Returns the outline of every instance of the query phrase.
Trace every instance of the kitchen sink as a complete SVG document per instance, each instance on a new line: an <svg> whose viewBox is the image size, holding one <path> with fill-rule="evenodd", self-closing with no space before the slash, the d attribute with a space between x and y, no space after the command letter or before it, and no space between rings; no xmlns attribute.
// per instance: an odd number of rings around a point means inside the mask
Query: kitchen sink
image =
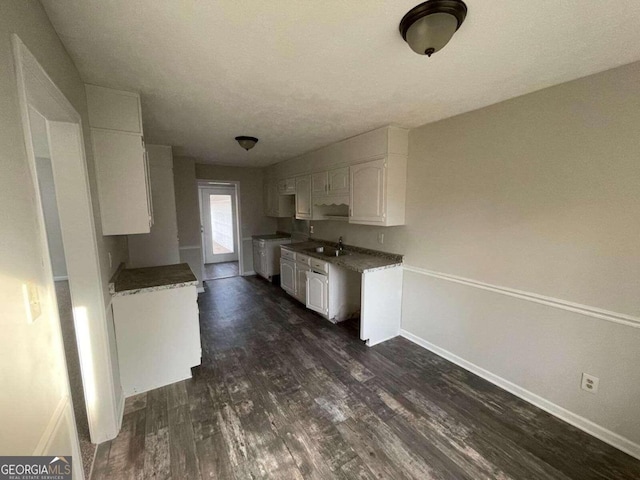
<svg viewBox="0 0 640 480"><path fill-rule="evenodd" d="M318 252L315 248L307 249L307 251L329 257L333 257L349 255L351 253L345 250L339 250L335 248L331 247L322 247L323 249L322 251Z"/></svg>

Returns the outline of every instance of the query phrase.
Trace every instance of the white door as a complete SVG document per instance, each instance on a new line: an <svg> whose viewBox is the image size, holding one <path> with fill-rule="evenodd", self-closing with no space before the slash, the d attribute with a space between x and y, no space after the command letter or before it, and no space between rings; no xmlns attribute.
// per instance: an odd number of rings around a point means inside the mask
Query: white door
<svg viewBox="0 0 640 480"><path fill-rule="evenodd" d="M385 158L356 165L350 167L351 186L350 191L350 213L349 220L353 222L383 223L385 218L384 209L384 190Z"/></svg>
<svg viewBox="0 0 640 480"><path fill-rule="evenodd" d="M311 175L301 176L296 178L296 195L295 199L296 209L296 219L311 219Z"/></svg>
<svg viewBox="0 0 640 480"><path fill-rule="evenodd" d="M328 315L328 279L327 275L321 274L311 271L307 272L306 291L306 307L324 315Z"/></svg>
<svg viewBox="0 0 640 480"><path fill-rule="evenodd" d="M295 267L293 262L288 260L280 260L280 274L281 286L285 291L291 295L296 296L296 282Z"/></svg>
<svg viewBox="0 0 640 480"><path fill-rule="evenodd" d="M296 298L300 301L306 305L306 291L307 273L311 270L309 266L300 263L296 263L295 267L296 273Z"/></svg>
<svg viewBox="0 0 640 480"><path fill-rule="evenodd" d="M335 169L328 172L328 190L330 194L336 194L344 195L349 193L349 167L345 167L343 168Z"/></svg>
<svg viewBox="0 0 640 480"><path fill-rule="evenodd" d="M216 263L234 261L238 261L237 215L236 196L235 187L205 187L200 189L201 197L201 206L203 241L205 263Z"/></svg>

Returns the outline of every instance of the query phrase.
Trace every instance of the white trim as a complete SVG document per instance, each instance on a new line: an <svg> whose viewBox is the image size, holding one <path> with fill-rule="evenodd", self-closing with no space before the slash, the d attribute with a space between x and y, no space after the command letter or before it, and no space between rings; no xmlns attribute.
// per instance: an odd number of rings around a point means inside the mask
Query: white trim
<svg viewBox="0 0 640 480"><path fill-rule="evenodd" d="M404 270L444 280L469 286L541 304L616 323L637 328L640 328L640 317L615 312L591 306L520 290L490 284L458 276L428 270L417 267L405 265Z"/></svg>
<svg viewBox="0 0 640 480"><path fill-rule="evenodd" d="M17 35L12 34L12 42L24 139L37 202L40 201L29 117L30 107L46 118L49 141L65 138L65 141L55 144L58 148L69 149L72 153L64 151L60 154L71 162L79 162L71 173L81 178L82 200L76 212L60 210L62 234L66 249L69 234L75 240L75 233L68 233L69 223L64 221L65 216L74 216L74 227L84 229L87 236L81 250L73 250L75 258L69 253L66 258L71 279L77 276L77 284L87 283L87 277L91 277L92 289L78 294L79 289L70 285L72 305L75 310L80 297L83 302L82 306L88 313L95 341L92 346L94 371L88 372L83 361L88 358L80 350L81 368L90 434L93 442L98 443L114 438L118 432L116 428L115 387L110 357L104 305L104 292L93 212L81 116L60 90ZM106 369L106 389L101 383L102 393L101 404L105 406L101 410L87 402L87 378L102 368ZM45 276L55 302L55 290L48 245L44 236L45 228L42 210L38 208L38 222L40 226L42 247L45 258ZM55 178L59 168L52 148L52 164ZM76 274L69 266L70 257L75 261ZM74 448L78 447L77 432L73 431ZM38 111L39 107L46 107L46 111ZM72 423L75 430L75 419L72 415ZM69 144L71 136L75 145Z"/></svg>
<svg viewBox="0 0 640 480"><path fill-rule="evenodd" d="M123 420L125 404L125 397L123 389L121 389L120 394L120 398L118 399L117 412L117 419L116 417L117 425L117 431L119 432L121 428Z"/></svg>
<svg viewBox="0 0 640 480"><path fill-rule="evenodd" d="M240 275L243 276L255 276L256 274L256 272L252 270L253 271L244 272Z"/></svg>
<svg viewBox="0 0 640 480"><path fill-rule="evenodd" d="M203 293L205 292L205 288L201 286L202 287L197 287L197 293Z"/></svg>
<svg viewBox="0 0 640 480"><path fill-rule="evenodd" d="M180 245L179 250L196 250L194 249L200 250L202 246L198 245L189 245L187 246L181 246Z"/></svg>
<svg viewBox="0 0 640 480"><path fill-rule="evenodd" d="M44 455L53 438L55 437L55 433L58 429L64 417L65 410L70 404L68 395L64 395L60 398L59 402L54 411L34 450L32 455L37 456Z"/></svg>
<svg viewBox="0 0 640 480"><path fill-rule="evenodd" d="M242 241L251 241L254 239L251 237L244 237L243 236Z"/></svg>
<svg viewBox="0 0 640 480"><path fill-rule="evenodd" d="M401 336L418 345L488 381L554 416L618 449L640 460L640 444L637 444L626 438L562 407L557 405L546 399L515 384L478 366L403 329L401 329Z"/></svg>
<svg viewBox="0 0 640 480"><path fill-rule="evenodd" d="M66 275L62 276L55 276L53 277L55 282L60 281L66 281L68 280L68 276Z"/></svg>

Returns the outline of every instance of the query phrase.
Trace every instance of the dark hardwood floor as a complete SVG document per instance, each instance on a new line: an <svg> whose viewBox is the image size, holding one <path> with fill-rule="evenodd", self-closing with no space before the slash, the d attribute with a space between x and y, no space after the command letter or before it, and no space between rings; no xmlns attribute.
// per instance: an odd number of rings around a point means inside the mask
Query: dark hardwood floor
<svg viewBox="0 0 640 480"><path fill-rule="evenodd" d="M239 274L239 261L233 261L231 262L213 263L204 265L204 279L205 281L238 276Z"/></svg>
<svg viewBox="0 0 640 480"><path fill-rule="evenodd" d="M128 399L121 433L115 440L99 445L93 471L93 479L147 478L162 479L249 479L254 478L297 479L639 479L640 462L400 337L369 349L359 340L353 324L336 326L310 312L274 286L256 277L237 277L210 283L199 299L203 350L202 365L194 370L192 379Z"/></svg>

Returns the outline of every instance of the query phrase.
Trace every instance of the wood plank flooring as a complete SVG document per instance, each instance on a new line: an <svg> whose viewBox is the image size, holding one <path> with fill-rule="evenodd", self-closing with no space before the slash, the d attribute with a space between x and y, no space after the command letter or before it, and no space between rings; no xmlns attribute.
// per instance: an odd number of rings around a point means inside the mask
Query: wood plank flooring
<svg viewBox="0 0 640 480"><path fill-rule="evenodd" d="M239 275L239 261L233 261L231 262L213 263L204 265L204 280L206 281L224 278L234 277Z"/></svg>
<svg viewBox="0 0 640 480"><path fill-rule="evenodd" d="M237 277L211 282L199 299L203 355L202 365L194 370L192 379L127 399L122 431L117 438L98 447L92 479L250 479L255 478L304 479L640 479L640 462L437 356L399 337L370 349L359 341L353 324L335 326L312 313L272 285L256 277Z"/></svg>

